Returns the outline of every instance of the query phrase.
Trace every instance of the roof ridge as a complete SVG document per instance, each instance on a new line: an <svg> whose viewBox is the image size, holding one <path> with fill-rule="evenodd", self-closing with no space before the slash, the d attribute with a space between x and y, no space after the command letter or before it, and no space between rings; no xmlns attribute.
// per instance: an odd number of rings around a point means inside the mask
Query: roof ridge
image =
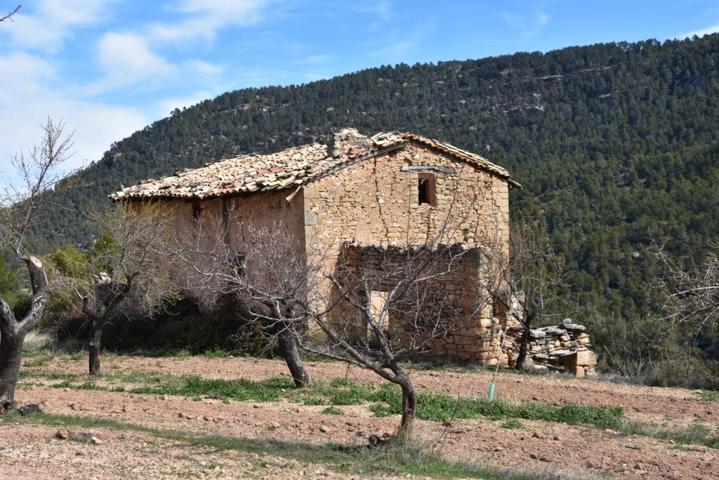
<svg viewBox="0 0 719 480"><path fill-rule="evenodd" d="M511 178L510 172L481 156L446 143L411 132L379 132L370 137L363 136L355 129L343 129L342 132L357 135L367 140L358 145L346 144L344 151L329 152L327 146L317 142L287 148L277 152L264 154L248 153L219 160L194 169L189 169L158 179L150 179L111 194L110 198L117 200L133 198L211 198L225 195L284 189L301 185L333 174L349 166L413 142L432 148L503 178L515 186L522 187Z"/></svg>

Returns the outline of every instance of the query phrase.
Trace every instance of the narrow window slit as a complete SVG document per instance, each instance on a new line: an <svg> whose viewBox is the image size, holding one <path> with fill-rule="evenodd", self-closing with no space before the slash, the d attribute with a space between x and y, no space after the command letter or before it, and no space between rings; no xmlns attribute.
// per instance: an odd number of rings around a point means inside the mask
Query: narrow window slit
<svg viewBox="0 0 719 480"><path fill-rule="evenodd" d="M436 182L435 175L431 173L418 173L418 204L428 204L432 206L436 206Z"/></svg>

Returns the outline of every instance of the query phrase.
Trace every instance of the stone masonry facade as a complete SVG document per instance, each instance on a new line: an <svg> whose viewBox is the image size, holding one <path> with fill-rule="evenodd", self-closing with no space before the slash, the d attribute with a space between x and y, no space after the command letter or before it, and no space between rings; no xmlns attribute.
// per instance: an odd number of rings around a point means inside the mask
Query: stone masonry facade
<svg viewBox="0 0 719 480"><path fill-rule="evenodd" d="M124 189L111 197L119 201L163 201L174 211L177 235L201 242L216 235L217 219L224 219L227 241L238 252L244 251L252 240L251 228L280 225L308 262L321 261L326 272L335 271L339 258L349 258L367 268L372 265L381 270L381 259L387 251L420 245L431 237L442 236L442 243L459 245L467 251L478 251L490 241L498 257L509 255L509 189L516 184L507 171L479 156L444 143L413 134L382 133L368 138L351 128L334 135L332 145L313 144L267 155L249 155L226 160ZM428 355L487 364L511 365L513 342L503 338L504 333L517 327L515 320L489 299L479 298L485 294L480 287L485 266L477 253L463 256L459 268L437 285L437 293L468 312L482 299L482 311L461 323L449 336L436 343ZM325 279L318 282L318 298L331 299L333 286ZM356 315L348 304L335 311L346 318ZM394 325L398 335L402 334L401 325Z"/></svg>

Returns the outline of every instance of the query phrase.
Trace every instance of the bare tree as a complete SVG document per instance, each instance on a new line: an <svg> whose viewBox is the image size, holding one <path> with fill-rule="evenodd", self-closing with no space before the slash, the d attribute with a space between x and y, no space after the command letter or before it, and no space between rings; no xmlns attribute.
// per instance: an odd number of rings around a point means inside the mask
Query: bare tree
<svg viewBox="0 0 719 480"><path fill-rule="evenodd" d="M25 246L25 236L32 223L37 220L39 207L43 191L51 187L58 179L53 172L56 167L71 155L73 134L65 135L63 122L54 122L49 118L42 128L42 140L32 148L27 157L21 152L12 161L25 185L19 188L7 184L3 202L7 207L0 209L0 246L13 250L17 258L25 264L32 293L30 310L19 320L5 300L0 299L0 407L4 408L13 403L15 390L22 358L22 347L26 334L35 327L42 316L47 302L48 281L42 261L28 252Z"/></svg>
<svg viewBox="0 0 719 480"><path fill-rule="evenodd" d="M303 338L302 345L307 351L347 362L369 370L400 388L402 396L401 417L398 438L404 440L411 439L417 405L417 397L410 373L403 362L423 353L441 354L445 343L453 335L474 325L485 312L491 301L490 291L494 288L495 278L482 277L476 269L476 276L466 276L473 266L491 260L479 249L468 249L462 244L443 244L440 236L403 247L359 247L345 245L333 273L326 275L332 283L332 299L324 311L318 311L310 305L304 306L310 319L327 337L328 341L319 343ZM448 292L447 287L460 284L465 292Z"/></svg>
<svg viewBox="0 0 719 480"><path fill-rule="evenodd" d="M307 327L306 315L297 299L307 299L308 276L312 271L304 261L305 255L300 246L281 224L274 224L268 227L249 228L244 235L252 239L238 252L227 240L226 223L233 212L225 212L225 218L209 218L207 223L211 227L196 234L197 243L179 245L175 252L176 257L180 258L188 269L182 277L187 281L186 289L199 296L201 301L213 305L221 298L230 298L239 304L241 316L246 328L257 328L269 338L276 338L281 353L298 388L310 386L311 378L302 360L297 343L297 335Z"/></svg>
<svg viewBox="0 0 719 480"><path fill-rule="evenodd" d="M171 232L169 216L154 205L146 205L141 208L133 208L120 204L115 209L95 215L103 235L89 252L83 274L78 277L55 272L51 277L51 283L56 294L75 297L81 304L81 312L91 325L88 343L90 375L101 374L101 355L103 329L108 320L127 313L128 309L142 310L142 314L150 314L163 304L163 300L172 290L168 273L171 256L167 255Z"/></svg>
<svg viewBox="0 0 719 480"><path fill-rule="evenodd" d="M555 253L547 236L545 226L539 221L529 221L521 219L513 223L510 238L510 256L506 279L502 286L501 298L508 300L510 312L518 318L522 326L522 333L520 338L518 356L515 363L517 369L525 369L532 329L538 321L551 317L560 299L558 294L562 284L562 275L564 264L563 258Z"/></svg>
<svg viewBox="0 0 719 480"><path fill-rule="evenodd" d="M18 4L14 9L9 11L5 16L0 17L0 22L2 22L10 19L21 9L22 5Z"/></svg>
<svg viewBox="0 0 719 480"><path fill-rule="evenodd" d="M691 258L680 259L671 256L661 247L657 248L657 256L664 270L664 275L656 281L655 286L665 292L666 299L663 306L664 314L663 318L670 326L687 326L697 335L706 327L712 324L719 325L719 244L709 245L709 250L704 261L698 262Z"/></svg>
<svg viewBox="0 0 719 480"><path fill-rule="evenodd" d="M221 233L211 247L195 245L194 251L183 250L180 255L195 274L187 276L196 292L199 288L211 294L233 294L250 312L249 320L277 339L283 356L298 388L309 384L309 375L304 366L297 347L311 353L339 360L371 370L382 378L399 386L402 394L402 417L399 432L400 439L410 439L416 414L417 398L410 373L402 363L420 353L438 352L452 334L474 324L490 305L500 271L491 267L495 252L477 248L466 248L461 243L443 244L442 239L452 237L446 228L431 238L409 243L407 247L358 246L345 243L339 254L308 255L283 223L262 227L244 226L244 237L250 239L241 252L233 251L222 228L211 229ZM460 277L469 282L449 293L446 285L457 285ZM210 236L200 233L197 238Z"/></svg>

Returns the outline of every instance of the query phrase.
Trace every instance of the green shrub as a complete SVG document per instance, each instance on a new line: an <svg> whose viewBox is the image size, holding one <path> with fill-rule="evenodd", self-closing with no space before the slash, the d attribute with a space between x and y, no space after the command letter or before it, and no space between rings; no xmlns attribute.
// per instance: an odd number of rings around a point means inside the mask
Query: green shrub
<svg viewBox="0 0 719 480"><path fill-rule="evenodd" d="M48 255L53 268L57 270L62 275L76 279L80 279L87 275L88 269L88 260L86 254L77 248L71 245L67 245L57 249Z"/></svg>
<svg viewBox="0 0 719 480"><path fill-rule="evenodd" d="M322 410L322 414L329 415L343 415L343 414L342 410L337 407L333 406L330 406Z"/></svg>
<svg viewBox="0 0 719 480"><path fill-rule="evenodd" d="M501 428L508 429L519 429L523 428L523 425L520 421L516 419L508 419L500 425Z"/></svg>

